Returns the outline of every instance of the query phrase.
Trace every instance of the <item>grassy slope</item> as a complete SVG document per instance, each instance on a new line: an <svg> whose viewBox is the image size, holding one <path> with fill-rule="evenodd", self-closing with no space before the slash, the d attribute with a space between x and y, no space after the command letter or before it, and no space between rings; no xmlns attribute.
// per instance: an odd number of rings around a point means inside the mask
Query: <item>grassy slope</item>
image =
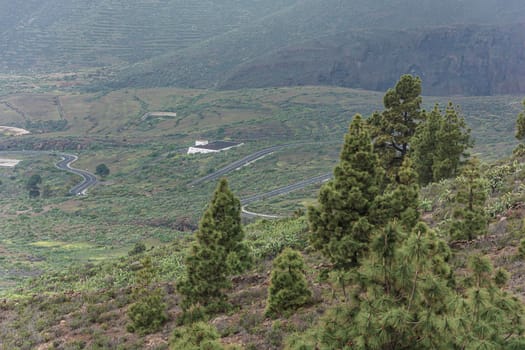
<svg viewBox="0 0 525 350"><path fill-rule="evenodd" d="M169 245L149 249L145 254L151 257L158 274L158 284L165 291L170 320L159 332L143 337L125 331L127 309L132 301L130 292L134 277L133 267L144 255L131 255L112 261L69 268L59 273L43 275L17 291L18 297L11 296L3 305L0 332L0 343L12 349L30 349L38 346L65 349L87 348L166 349L172 331L176 326L181 312L173 283L183 272L183 258L191 237L182 234ZM262 221L246 226L247 239L256 257L255 268L232 279L234 285L228 296L234 307L231 312L214 316L209 322L217 328L224 344L236 344L253 349L281 349L288 336L314 326L326 309L342 302L342 291L327 282L320 282L319 269L324 260L307 246L307 227L305 217L270 222ZM491 202L503 200L503 193L511 193L510 206L500 210L498 217L493 219L487 235L469 242L458 242L454 245L455 255L451 262L457 270L458 278L464 273L467 258L470 254L479 253L488 255L496 267L504 267L512 273L508 288L524 301L525 295L521 277L525 269L524 259L517 252L518 241L523 238L524 192L515 185L525 179L524 159L518 159L491 196ZM307 264L306 274L314 294L314 302L290 317L270 321L264 314L271 261L282 248L288 246L303 251ZM450 180L423 189L422 197L432 202L424 216L428 221L437 226L450 209L447 197L455 186Z"/></svg>
<svg viewBox="0 0 525 350"><path fill-rule="evenodd" d="M124 90L103 94L74 94L55 91L51 93L6 95L1 98L0 111L8 124L23 127L28 125L35 134L18 138L3 138L1 143L20 148L42 147L63 148L81 156L75 166L93 171L99 163L106 163L111 168L111 175L84 198L63 197L67 189L79 179L57 171L52 165L55 158L30 157L16 169L1 169L0 210L4 224L0 246L11 258L5 261L5 269L0 279L9 285L40 272L59 269L66 264L92 261L120 255L138 241L146 240L156 245L171 241L179 230L190 230L194 228L215 184L208 183L193 189L185 186L189 182L248 154L276 143L313 141L322 143L298 145L273 154L228 176L232 187L240 197L266 191L324 173L331 169L338 157L340 141L353 114L359 112L367 115L381 107L381 94L367 91L322 87L299 87L215 92L202 90L168 89ZM478 142L474 152L489 160L509 154L514 145L513 135L514 119L520 107L518 97L503 96L487 98L453 98L454 102L460 104ZM291 214L313 199L318 187L312 186L299 192L251 205L251 209L264 213ZM196 138L229 139L244 141L244 146L219 155L185 156L184 151ZM23 182L33 173L40 173L50 191L50 197L29 201ZM177 117L140 120L146 111L177 111ZM62 131L44 130L39 126L62 118L68 122ZM438 100L443 106L446 101L438 98L424 98L428 109ZM63 110L61 117L56 101L57 95Z"/></svg>
<svg viewBox="0 0 525 350"><path fill-rule="evenodd" d="M130 86L243 87L307 84L330 84L382 90L402 73L415 71L428 77L448 70L440 68L452 64L447 57L454 55L461 56L464 51L458 49L452 52L432 51L407 55L396 54L398 60L364 61L363 76L357 79L345 77L356 69L344 66L350 61L362 62L362 55L391 56L380 49L388 47L390 52L400 49L383 43L398 42L410 43L400 51L425 50L418 46L421 37L411 35L399 39L400 31L411 29L421 33L437 26L446 27L438 32L445 36L450 25L511 25L522 20L525 7L520 0L509 0L503 4L497 0L433 1L398 0L394 1L328 0L321 2L314 0L281 0L261 1L211 0L196 2L180 0L173 1L75 0L49 0L42 2L31 0L14 5L8 0L1 0L0 7L6 10L0 14L0 72L82 71L90 67L113 67L118 74L102 74L107 80L101 85L121 88ZM465 94L488 94L520 90L518 82L502 88L485 89L483 82L477 81L476 76L520 75L521 58L514 54L510 72L501 71L501 64L495 59L501 51L521 51L517 45L491 46L490 42L520 42L512 32L494 36L482 34L472 37L460 31L461 35L446 46L470 47L474 58L485 55L488 45L491 68L487 74L485 66L471 68L469 56L464 67L460 67L458 82L449 79L456 90L437 85L443 94L456 93L458 88ZM369 66L385 68L383 81L378 82ZM438 66L438 72L418 68L428 64L427 54L436 59L430 66ZM324 77L334 67L344 67L342 76L338 70ZM477 33L480 28L468 27L467 34ZM438 37L430 46L439 46L442 38ZM430 89L436 83L427 78ZM466 75L468 87L461 86Z"/></svg>

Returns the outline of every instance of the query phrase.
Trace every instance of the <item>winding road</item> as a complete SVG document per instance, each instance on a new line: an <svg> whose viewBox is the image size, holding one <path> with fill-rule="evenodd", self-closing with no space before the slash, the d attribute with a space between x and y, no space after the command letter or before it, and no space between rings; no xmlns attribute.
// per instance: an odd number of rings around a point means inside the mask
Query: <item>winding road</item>
<svg viewBox="0 0 525 350"><path fill-rule="evenodd" d="M78 159L76 155L46 151L0 151L0 154L42 154L59 155L63 159L54 165L59 169L81 176L83 180L68 191L72 195L85 195L89 188L97 184L97 179L95 175L87 171L75 168L70 165ZM264 200L268 198L289 193L294 191L299 190L311 185L323 183L327 181L332 177L332 173L327 173L304 180L263 193L250 196L241 199L242 211L243 215L249 217L280 218L281 216L256 213L246 210L246 206L254 202ZM214 172L189 183L189 186L194 186L201 183L217 179L226 174L283 148L296 145L297 144L286 144L277 146L269 147L251 154L228 165Z"/></svg>
<svg viewBox="0 0 525 350"><path fill-rule="evenodd" d="M97 179L95 175L87 171L86 171L71 167L71 164L76 161L78 157L74 155L63 153L58 153L62 158L62 160L55 164L57 168L81 176L83 179L83 181L70 189L69 193L72 195L85 195L89 187L93 186L97 183Z"/></svg>
<svg viewBox="0 0 525 350"><path fill-rule="evenodd" d="M297 190L302 189L310 185L315 184L323 183L327 181L332 177L332 173L328 173L321 175L308 179L289 185L279 188L273 190L262 194L258 194L248 197L241 199L241 203L243 206L258 201L266 199L272 197L289 193Z"/></svg>
<svg viewBox="0 0 525 350"><path fill-rule="evenodd" d="M37 154L58 155L63 159L54 165L59 169L78 175L82 177L82 182L76 185L69 190L69 194L74 195L85 195L88 189L93 186L97 183L97 179L95 175L87 171L86 171L71 167L71 164L79 158L75 155L70 154L48 151L0 151L0 154Z"/></svg>

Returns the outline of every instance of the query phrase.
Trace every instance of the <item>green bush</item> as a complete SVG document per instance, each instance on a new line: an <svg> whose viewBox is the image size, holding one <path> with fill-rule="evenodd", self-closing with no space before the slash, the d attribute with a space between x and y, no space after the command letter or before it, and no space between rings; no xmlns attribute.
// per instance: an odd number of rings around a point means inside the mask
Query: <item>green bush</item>
<svg viewBox="0 0 525 350"><path fill-rule="evenodd" d="M167 321L168 317L166 311L166 305L163 300L163 293L161 289L152 287L155 272L152 265L150 256L141 260L142 268L137 273L137 285L133 292L133 297L135 301L128 310L128 316L131 322L127 325L127 330L131 332L136 332L140 334L146 334L154 332L160 329L163 324Z"/></svg>
<svg viewBox="0 0 525 350"><path fill-rule="evenodd" d="M224 348L218 340L219 339L219 335L217 331L214 327L203 322L196 322L189 326L176 328L170 341L170 350L179 350L183 349L188 350L223 350Z"/></svg>
<svg viewBox="0 0 525 350"><path fill-rule="evenodd" d="M110 174L110 170L109 169L106 165L102 163L102 164L97 165L96 170L96 175L98 175L102 177L105 177L109 175Z"/></svg>
<svg viewBox="0 0 525 350"><path fill-rule="evenodd" d="M520 257L525 257L525 239L521 239L523 240L520 240L520 244L518 250Z"/></svg>
<svg viewBox="0 0 525 350"><path fill-rule="evenodd" d="M163 300L160 290L154 290L151 294L142 298L131 306L128 311L128 316L131 322L127 327L127 330L131 332L136 332L140 334L147 334L152 333L160 329L167 320L168 318L165 310L166 306Z"/></svg>
<svg viewBox="0 0 525 350"><path fill-rule="evenodd" d="M274 261L269 290L266 312L267 316L275 316L284 312L293 311L309 302L311 298L311 292L308 288L307 282L304 271L305 267L304 261L300 253L287 247Z"/></svg>

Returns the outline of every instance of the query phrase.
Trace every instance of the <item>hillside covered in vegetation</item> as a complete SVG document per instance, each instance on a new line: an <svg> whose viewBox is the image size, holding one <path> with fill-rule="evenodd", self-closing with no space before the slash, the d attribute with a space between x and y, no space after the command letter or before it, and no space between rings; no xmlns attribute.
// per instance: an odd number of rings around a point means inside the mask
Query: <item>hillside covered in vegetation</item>
<svg viewBox="0 0 525 350"><path fill-rule="evenodd" d="M421 80L405 75L383 95L353 90L311 87L205 93L199 90L129 90L97 95L59 94L60 109L54 94L4 96L2 105L15 123L24 124L33 134L1 137L4 150L54 149L79 152L80 168L108 170L99 174L100 184L83 197L67 197L66 192L78 179L55 168L56 154L3 153L23 158L17 167L2 169L0 189L2 226L0 246L2 250L0 344L7 349L190 349L194 348L301 349L358 347L379 349L420 348L521 348L523 344L523 212L525 168L522 147L524 107L516 97L462 98L451 103L421 96ZM288 218L242 222L240 198L332 170L333 178L326 183L249 206L254 211L279 214ZM283 138L298 143L226 175L228 179L190 187L187 183ZM246 145L218 155L184 155L185 147L201 136L244 140ZM471 155L473 138L479 143L476 153L504 144L500 159L483 162ZM147 111L169 110L177 111L177 118L141 119ZM484 108L507 118L493 120ZM489 143L502 135L509 143ZM479 129L491 120L493 128ZM29 195L37 186L38 196Z"/></svg>

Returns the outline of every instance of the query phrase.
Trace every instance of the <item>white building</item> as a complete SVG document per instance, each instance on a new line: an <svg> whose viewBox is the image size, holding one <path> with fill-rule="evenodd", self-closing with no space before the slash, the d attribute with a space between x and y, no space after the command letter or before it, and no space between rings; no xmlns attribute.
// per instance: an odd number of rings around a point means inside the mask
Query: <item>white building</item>
<svg viewBox="0 0 525 350"><path fill-rule="evenodd" d="M189 147L187 154L206 153L214 153L226 150L242 145L242 143L225 141L215 141L210 143L206 140L197 140L194 146Z"/></svg>

